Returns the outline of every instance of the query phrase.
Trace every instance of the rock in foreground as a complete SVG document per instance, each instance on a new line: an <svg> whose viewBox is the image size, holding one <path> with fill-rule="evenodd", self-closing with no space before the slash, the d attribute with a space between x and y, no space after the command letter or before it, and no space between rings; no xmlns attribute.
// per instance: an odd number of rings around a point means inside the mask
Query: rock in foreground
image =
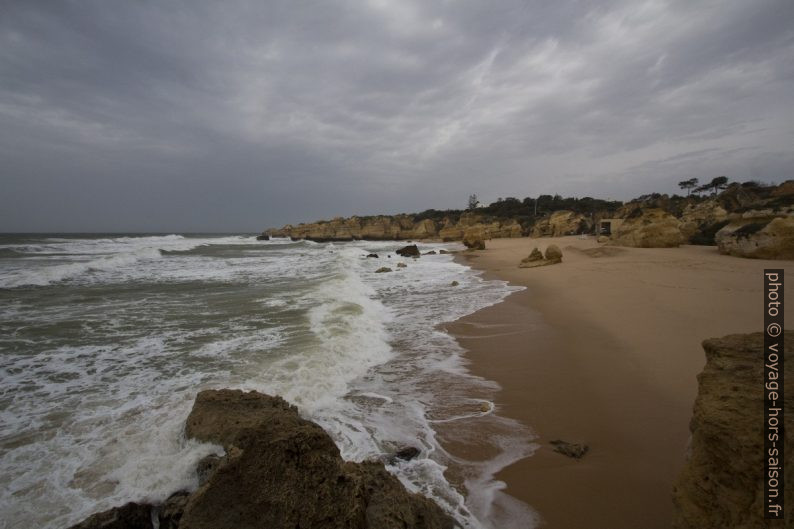
<svg viewBox="0 0 794 529"><path fill-rule="evenodd" d="M388 473L382 463L371 462L357 463L344 461L330 436L318 425L299 416L297 409L278 397L236 390L210 390L199 393L186 425L186 435L190 438L223 445L226 453L204 485L188 496L181 513L170 513L179 523L171 529L293 529L298 528L359 529L452 529L456 524L438 505L423 496L408 492L396 477ZM105 529L141 529L152 525L112 525Z"/></svg>
<svg viewBox="0 0 794 529"><path fill-rule="evenodd" d="M773 525L764 520L763 490L764 447L763 428L763 333L754 333L707 340L702 343L708 359L705 368L698 377L699 389L690 426L692 432L690 453L672 493L675 506L673 529L759 529L769 527L794 527L793 509L794 501L794 445L790 442L794 427L790 419L786 420L786 436L784 448L786 454L785 503L787 509L785 525ZM785 390L785 404L787 411L794 408L794 363L794 332L786 331L785 336L785 377L789 382Z"/></svg>

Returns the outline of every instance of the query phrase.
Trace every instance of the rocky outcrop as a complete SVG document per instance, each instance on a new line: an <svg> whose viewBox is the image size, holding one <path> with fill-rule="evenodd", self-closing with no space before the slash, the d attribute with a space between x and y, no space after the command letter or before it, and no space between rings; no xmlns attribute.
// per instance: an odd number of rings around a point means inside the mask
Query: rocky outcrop
<svg viewBox="0 0 794 529"><path fill-rule="evenodd" d="M483 226L477 225L466 228L462 241L467 248L477 250L485 250L485 243L484 241L487 236L486 230Z"/></svg>
<svg viewBox="0 0 794 529"><path fill-rule="evenodd" d="M743 218L733 221L718 231L715 237L720 253L741 257L763 259L794 259L794 216L770 218L766 217L754 218Z"/></svg>
<svg viewBox="0 0 794 529"><path fill-rule="evenodd" d="M395 254L405 257L420 257L420 252L417 245L409 245L396 250Z"/></svg>
<svg viewBox="0 0 794 529"><path fill-rule="evenodd" d="M712 227L718 225L722 227L728 218L728 212L715 200L711 199L695 204L690 204L686 206L680 219L680 229L685 240L702 244L713 244L713 241L701 240L698 236L709 232Z"/></svg>
<svg viewBox="0 0 794 529"><path fill-rule="evenodd" d="M642 209L638 208L630 214L618 228L612 238L612 242L621 246L650 248L677 247L685 241L681 230L679 220L670 214L659 208Z"/></svg>
<svg viewBox="0 0 794 529"><path fill-rule="evenodd" d="M338 218L328 221L322 221L294 226L287 225L279 229L267 229L263 235L270 237L288 237L296 240L305 239L320 242L362 240L390 240L439 239L446 241L461 241L468 228L481 228L484 239L503 237L520 237L524 234L521 225L514 219L494 220L482 215L466 211L456 220L447 217L441 220L425 219L417 219L411 215Z"/></svg>
<svg viewBox="0 0 794 529"><path fill-rule="evenodd" d="M152 513L153 507L150 505L131 502L122 506L102 512L93 515L79 523L70 527L71 529L153 529L152 519Z"/></svg>
<svg viewBox="0 0 794 529"><path fill-rule="evenodd" d="M556 245L550 244L546 250L545 257L536 246L528 257L523 259L519 264L519 268L532 268L562 263L562 252Z"/></svg>
<svg viewBox="0 0 794 529"><path fill-rule="evenodd" d="M570 211L565 210L561 210L552 213L547 217L538 221L533 227L531 233L532 237L555 237L567 235L573 235L592 232L593 228L592 220L587 216Z"/></svg>
<svg viewBox="0 0 794 529"><path fill-rule="evenodd" d="M764 450L762 425L763 411L763 333L753 333L703 341L707 361L704 370L698 377L698 393L690 426L692 433L688 457L674 488L674 529L758 529L770 527L763 518L763 486ZM789 455L794 454L794 445L791 441L794 430L791 415L787 415L784 451L788 456L785 477L785 502L787 507L794 505L794 465ZM785 406L790 410L794 405L794 332L788 330L785 334ZM794 527L794 510L788 508L785 527Z"/></svg>
<svg viewBox="0 0 794 529"><path fill-rule="evenodd" d="M551 243L546 249L544 256L546 260L550 262L550 264L557 264L562 262L562 252L558 246Z"/></svg>
<svg viewBox="0 0 794 529"><path fill-rule="evenodd" d="M423 496L408 492L398 479L386 471L382 462L345 463L331 437L318 425L299 416L297 409L280 398L257 393L234 390L209 390L200 393L187 420L185 432L188 438L222 445L227 452L206 482L190 495L183 496L180 508L170 510L166 518L164 509L154 510L163 529L291 529L299 527L319 527L331 529L452 529L456 524L439 506ZM119 517L120 508L135 523L115 525L77 525L78 529L147 529L153 526L139 515L152 513L151 506L132 509L126 506L89 518L84 524L96 517Z"/></svg>

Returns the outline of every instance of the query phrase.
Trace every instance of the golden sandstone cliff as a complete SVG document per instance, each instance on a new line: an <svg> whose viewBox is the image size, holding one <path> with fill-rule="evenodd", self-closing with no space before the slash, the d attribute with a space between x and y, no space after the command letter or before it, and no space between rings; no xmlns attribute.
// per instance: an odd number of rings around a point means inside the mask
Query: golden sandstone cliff
<svg viewBox="0 0 794 529"><path fill-rule="evenodd" d="M601 206L593 207L594 199L565 199L554 197L552 203L538 214L532 199L497 202L485 208L462 212L453 210L431 218L409 214L340 218L265 230L263 237L288 237L295 240L306 239L320 242L362 240L424 240L461 241L470 248L481 249L487 239L529 236L544 237L585 234L598 235L599 241L614 245L636 247L676 247L682 244L716 245L721 253L740 257L774 259L794 259L794 179L775 186L766 186L753 182L731 184L720 193L705 197L685 197L654 194L645 196L623 204L600 201ZM602 221L612 221L613 228L609 234L602 233ZM555 203L572 209L558 209ZM510 210L501 204L510 204Z"/></svg>
<svg viewBox="0 0 794 529"><path fill-rule="evenodd" d="M784 475L786 516L784 523L764 519L764 485L763 480L764 458L763 405L763 333L741 334L706 340L703 344L707 360L704 370L698 377L698 392L690 425L691 437L688 456L673 491L674 511L673 529L757 529L778 527L793 528L794 524L794 461L791 457L794 452L794 424L790 413L786 413L784 447L786 462ZM794 406L794 331L785 331L785 408L790 411Z"/></svg>
<svg viewBox="0 0 794 529"><path fill-rule="evenodd" d="M427 219L415 220L414 216L405 214L390 216L385 216L338 218L328 221L321 221L293 226L288 224L282 228L265 230L265 235L272 237L289 237L293 239L306 239L318 242L362 240L393 240L438 239L445 241L459 241L466 237L483 239L509 237L519 237L523 235L522 226L514 219L494 220L482 215L468 212L460 215L457 221L447 218L439 220Z"/></svg>

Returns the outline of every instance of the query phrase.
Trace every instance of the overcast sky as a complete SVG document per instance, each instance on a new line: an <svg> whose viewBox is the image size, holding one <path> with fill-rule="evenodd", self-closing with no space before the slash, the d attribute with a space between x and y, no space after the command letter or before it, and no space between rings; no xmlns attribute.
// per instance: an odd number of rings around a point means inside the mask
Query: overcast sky
<svg viewBox="0 0 794 529"><path fill-rule="evenodd" d="M0 0L0 231L259 231L267 227L336 216L464 207L471 192L489 202L499 197L550 194L626 199L648 192L676 192L678 181L692 177L778 182L794 177L794 4L791 0L645 1L380 0L362 1Z"/></svg>

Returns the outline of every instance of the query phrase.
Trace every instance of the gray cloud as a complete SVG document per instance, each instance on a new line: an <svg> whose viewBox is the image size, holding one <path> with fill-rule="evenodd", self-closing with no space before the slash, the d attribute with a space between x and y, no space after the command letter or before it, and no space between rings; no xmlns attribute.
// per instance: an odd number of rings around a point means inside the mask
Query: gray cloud
<svg viewBox="0 0 794 529"><path fill-rule="evenodd" d="M663 1L455 2L451 0L303 2L286 1L54 2L22 0L0 6L0 231L31 230L256 231L266 226L340 215L461 207L472 191L485 199L553 193L622 198L653 191L672 192L681 178L718 176L779 182L794 175L794 88L794 4L786 0Z"/></svg>

